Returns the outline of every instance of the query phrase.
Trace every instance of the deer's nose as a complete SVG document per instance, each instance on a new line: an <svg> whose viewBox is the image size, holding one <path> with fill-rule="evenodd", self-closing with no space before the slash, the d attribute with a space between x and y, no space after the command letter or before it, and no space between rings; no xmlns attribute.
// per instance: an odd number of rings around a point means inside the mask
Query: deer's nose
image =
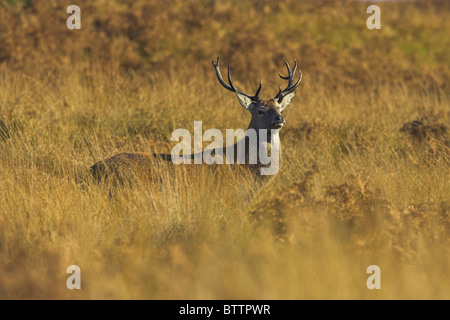
<svg viewBox="0 0 450 320"><path fill-rule="evenodd" d="M281 115L277 115L274 120L274 122L277 122L284 123L285 121L284 117Z"/></svg>

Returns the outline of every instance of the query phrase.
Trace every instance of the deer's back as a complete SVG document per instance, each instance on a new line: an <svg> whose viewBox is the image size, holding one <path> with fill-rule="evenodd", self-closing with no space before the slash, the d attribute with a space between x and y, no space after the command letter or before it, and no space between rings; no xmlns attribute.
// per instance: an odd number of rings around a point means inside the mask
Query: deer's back
<svg viewBox="0 0 450 320"><path fill-rule="evenodd" d="M138 153L120 153L104 160L98 162L91 166L91 172L95 178L100 181L108 179L118 179L121 181L137 178L151 178L152 176L154 165L154 157L152 154Z"/></svg>

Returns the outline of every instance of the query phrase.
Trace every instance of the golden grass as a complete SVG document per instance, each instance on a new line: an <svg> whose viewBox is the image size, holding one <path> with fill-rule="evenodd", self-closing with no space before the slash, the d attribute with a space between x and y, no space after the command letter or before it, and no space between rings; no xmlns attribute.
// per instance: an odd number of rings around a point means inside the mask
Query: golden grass
<svg viewBox="0 0 450 320"><path fill-rule="evenodd" d="M450 182L449 37L448 2L382 3L382 30L372 32L366 28L365 2L242 1L199 2L195 1L81 1L82 31L66 30L65 1L30 1L23 5L0 2L0 229L0 298L99 299L442 299L450 299L449 280ZM93 183L87 168L97 161L122 151L171 152L170 133L177 128L193 129L193 120L203 120L203 128L246 128L250 118L231 94L218 85L210 60L218 55L233 66L234 79L246 91L252 92L262 77L264 97L274 96L280 83L275 73L283 70L282 60L296 57L305 76L293 102L285 114L287 124L280 133L283 149L282 169L274 179L258 185L249 172L225 167L214 170L204 166L177 169L160 167L162 179L129 187L114 187ZM82 290L66 289L66 267L73 264L81 266ZM381 290L367 290L365 269L373 263L381 267Z"/></svg>

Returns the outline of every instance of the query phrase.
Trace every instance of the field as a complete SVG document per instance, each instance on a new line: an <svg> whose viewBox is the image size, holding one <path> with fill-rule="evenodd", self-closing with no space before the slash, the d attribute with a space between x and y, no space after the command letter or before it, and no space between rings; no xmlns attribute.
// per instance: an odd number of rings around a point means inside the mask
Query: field
<svg viewBox="0 0 450 320"><path fill-rule="evenodd" d="M67 0L0 1L0 299L450 299L450 5L449 1L377 2L381 9L381 30L369 30L366 25L368 3L359 1L143 1L76 1L81 10L81 30L67 30ZM223 71L230 63L234 80L245 92L254 93L260 78L263 82L261 97L272 98L283 83L276 72L285 73L284 60L297 60L304 76L293 102L284 114L287 122L280 133L283 154L280 172L272 178L257 183L249 171L224 166L216 171L205 165L161 169L162 179L132 186L113 186L94 182L88 168L96 162L120 152L132 151L169 153L175 144L169 137L176 128L193 129L194 120L203 120L203 128L246 128L251 116L241 107L233 94L220 87L210 61L220 55ZM381 289L368 290L366 268L375 264L381 269ZM81 268L81 290L69 290L66 286L70 264Z"/></svg>

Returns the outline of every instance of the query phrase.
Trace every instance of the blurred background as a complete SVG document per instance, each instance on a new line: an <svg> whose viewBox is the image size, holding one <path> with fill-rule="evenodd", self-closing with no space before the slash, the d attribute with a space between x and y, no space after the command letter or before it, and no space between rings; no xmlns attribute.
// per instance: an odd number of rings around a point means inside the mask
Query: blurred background
<svg viewBox="0 0 450 320"><path fill-rule="evenodd" d="M448 86L449 70L448 3L444 1L388 1L381 4L382 30L369 30L366 26L368 3L363 1L142 1L76 1L81 10L82 30L68 30L66 25L68 1L7 0L1 2L1 35L0 62L7 63L10 69L31 72L69 68L82 61L86 64L104 64L121 72L137 73L182 72L187 69L190 74L211 73L211 58L222 56L224 66L229 63L240 80L252 79L252 84L261 77L268 81L275 81L274 73L283 69L283 61L297 59L307 79L314 79L314 83L328 89L343 86L353 89L370 89L379 84L405 83L430 88Z"/></svg>

